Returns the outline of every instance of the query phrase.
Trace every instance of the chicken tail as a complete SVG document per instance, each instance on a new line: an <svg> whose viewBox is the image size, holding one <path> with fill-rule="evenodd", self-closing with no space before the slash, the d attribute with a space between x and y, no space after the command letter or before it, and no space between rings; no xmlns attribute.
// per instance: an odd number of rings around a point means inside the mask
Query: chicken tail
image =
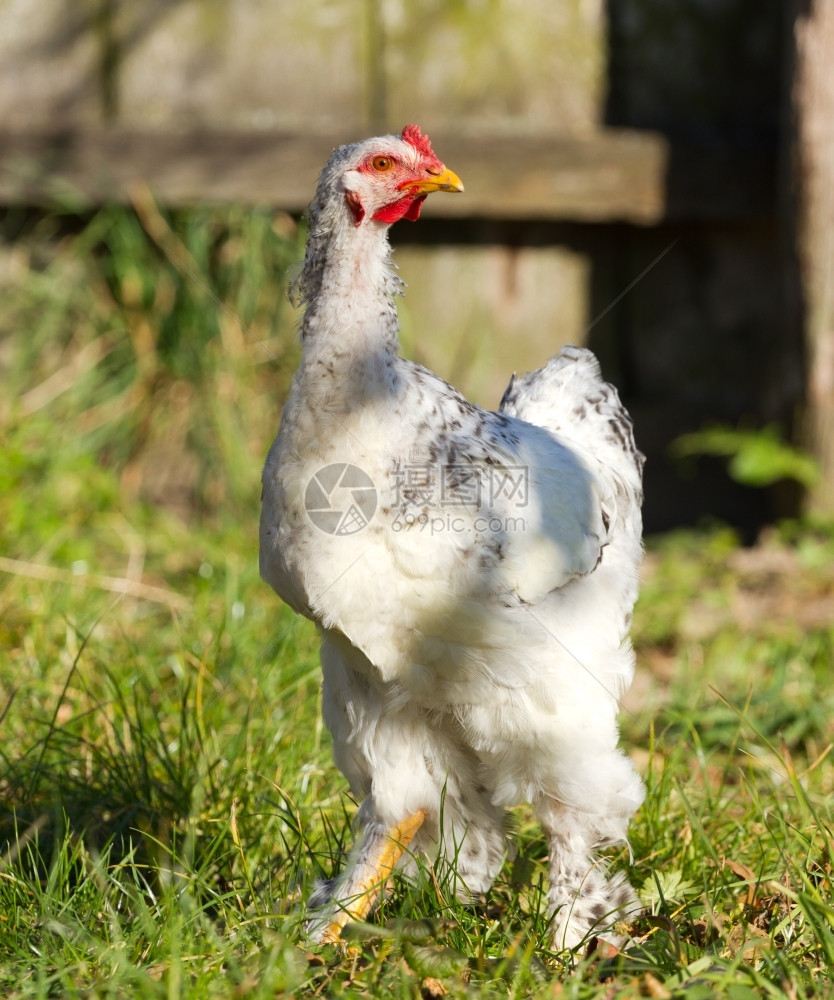
<svg viewBox="0 0 834 1000"><path fill-rule="evenodd" d="M542 368L521 378L513 375L500 404L500 411L546 429L579 445L639 489L642 484L642 469L646 457L636 448L631 417L621 402L616 388L602 379L599 363L591 350L567 345Z"/></svg>

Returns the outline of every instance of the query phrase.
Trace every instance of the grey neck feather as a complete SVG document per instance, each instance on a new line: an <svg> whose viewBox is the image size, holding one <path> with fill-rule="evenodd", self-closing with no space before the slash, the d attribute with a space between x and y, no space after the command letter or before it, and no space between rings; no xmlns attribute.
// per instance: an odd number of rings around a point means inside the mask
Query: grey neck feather
<svg viewBox="0 0 834 1000"><path fill-rule="evenodd" d="M316 193L307 213L309 231L304 260L300 273L291 283L289 291L290 300L295 307L306 305L308 313L314 312L314 305L322 291L322 282L333 247L343 248L354 225L346 206L342 177L353 157L355 146L342 146L337 149L320 175ZM392 272L388 272L382 293L390 298L403 292L403 282ZM386 257L391 254L386 235L384 240ZM366 219L365 225L372 224Z"/></svg>

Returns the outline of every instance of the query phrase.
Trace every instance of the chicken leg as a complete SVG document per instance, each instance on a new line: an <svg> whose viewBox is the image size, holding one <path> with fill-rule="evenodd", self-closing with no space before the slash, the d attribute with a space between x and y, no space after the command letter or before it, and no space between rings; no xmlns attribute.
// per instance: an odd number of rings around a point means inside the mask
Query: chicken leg
<svg viewBox="0 0 834 1000"><path fill-rule="evenodd" d="M363 920L375 905L386 881L424 822L426 812L418 810L388 830L376 825L369 827L346 870L336 881L327 906L309 922L308 929L311 938L319 944L338 943L346 923Z"/></svg>
<svg viewBox="0 0 834 1000"><path fill-rule="evenodd" d="M623 939L614 929L614 924L632 919L641 911L634 891L621 873L608 878L604 860L595 856L596 848L621 839L607 828L604 817L593 817L572 808L550 801L538 810L549 842L550 887L548 899L552 922L551 929L552 946L557 950L574 948L596 935L620 946Z"/></svg>

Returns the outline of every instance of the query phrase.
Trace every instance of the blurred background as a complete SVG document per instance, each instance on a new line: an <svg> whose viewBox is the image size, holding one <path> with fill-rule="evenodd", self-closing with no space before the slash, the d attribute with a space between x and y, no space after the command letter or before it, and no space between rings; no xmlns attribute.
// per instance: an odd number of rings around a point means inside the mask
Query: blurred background
<svg viewBox="0 0 834 1000"><path fill-rule="evenodd" d="M186 515L230 502L255 505L258 473L295 359L295 317L285 301L286 268L303 253L303 209L333 145L417 122L467 186L465 196L429 201L422 221L392 230L409 295L401 304L404 351L448 378L479 403L495 407L510 373L538 367L566 341L591 346L636 419L638 443L647 454L646 525L650 533L715 517L752 539L764 523L808 508L834 511L834 267L829 240L834 220L832 12L824 0L532 0L320 0L303 4L279 0L5 0L0 9L0 358L9 386L0 405L0 429L23 463L41 441L117 473L120 491Z"/></svg>
<svg viewBox="0 0 834 1000"><path fill-rule="evenodd" d="M646 552L632 635L640 667L621 714L624 740L650 792L630 831L636 875L673 932L650 968L704 997L720 960L728 973L716 996L828 996L832 963L834 556L834 0L120 0L0 0L0 928L0 997L122 997L336 995L324 975L363 990L355 960L314 965L297 946L292 900L338 868L355 807L334 767L322 719L318 635L258 578L260 473L298 357L297 315L286 300L287 272L304 253L303 211L334 145L418 123L467 188L462 196L429 198L422 219L391 228L408 294L399 303L404 351L493 408L512 372L537 368L566 341L591 346L632 412L646 462ZM547 851L529 812L517 824L532 876L512 874L499 893L471 938L449 937L471 955L515 953L541 903ZM381 943L378 996L418 995ZM672 995L635 965L624 995ZM395 902L391 915L447 913L419 900L411 912Z"/></svg>

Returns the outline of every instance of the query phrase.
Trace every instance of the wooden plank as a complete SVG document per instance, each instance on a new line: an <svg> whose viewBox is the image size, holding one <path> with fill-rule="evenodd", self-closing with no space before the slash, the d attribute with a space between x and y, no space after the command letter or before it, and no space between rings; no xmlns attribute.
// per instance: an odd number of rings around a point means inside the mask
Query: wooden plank
<svg viewBox="0 0 834 1000"><path fill-rule="evenodd" d="M399 245L396 251L397 266L407 285L405 296L398 303L403 351L449 380L471 400L491 408L497 407L512 371L527 372L539 367L565 343L581 344L589 321L590 260L587 254L561 246L508 246L492 243L484 245Z"/></svg>
<svg viewBox="0 0 834 1000"><path fill-rule="evenodd" d="M76 126L96 123L101 119L104 102L102 91L101 26L97 23L95 5L69 0L4 0L0 5L0 122L7 128L53 127L56 122Z"/></svg>
<svg viewBox="0 0 834 1000"><path fill-rule="evenodd" d="M366 120L363 18L367 0L331 0L309 4L292 0L178 0L174 3L110 0L115 3L114 34L120 45L117 73L119 126L129 128L303 129L312 126L323 132L342 123Z"/></svg>
<svg viewBox="0 0 834 1000"><path fill-rule="evenodd" d="M602 2L582 0L496 0L462 3L403 3L399 0L372 0L378 11L382 41L378 57L384 72L380 99L388 122L415 119L432 133L451 132L464 125L468 132L591 135L603 119L607 85L606 15Z"/></svg>
<svg viewBox="0 0 834 1000"><path fill-rule="evenodd" d="M462 176L467 190L462 196L429 198L425 212L441 217L530 218L599 222L616 220L648 225L669 218L733 218L772 213L774 158L753 150L670 150L663 138L654 133L608 129L592 137L515 138L440 134L432 137L438 154ZM318 174L336 143L356 139L356 135L219 131L180 132L135 130L114 127L23 132L0 131L0 202L42 203L59 199L97 204L126 198L132 186L146 183L164 203L181 204L200 201L265 203L293 212L301 211L310 200Z"/></svg>
<svg viewBox="0 0 834 1000"><path fill-rule="evenodd" d="M805 438L821 465L822 479L810 498L813 509L830 517L834 514L834 72L834 7L829 0L814 0L802 6L795 25L796 63L793 98L796 130L795 141L798 199L798 246L804 302L807 381Z"/></svg>

